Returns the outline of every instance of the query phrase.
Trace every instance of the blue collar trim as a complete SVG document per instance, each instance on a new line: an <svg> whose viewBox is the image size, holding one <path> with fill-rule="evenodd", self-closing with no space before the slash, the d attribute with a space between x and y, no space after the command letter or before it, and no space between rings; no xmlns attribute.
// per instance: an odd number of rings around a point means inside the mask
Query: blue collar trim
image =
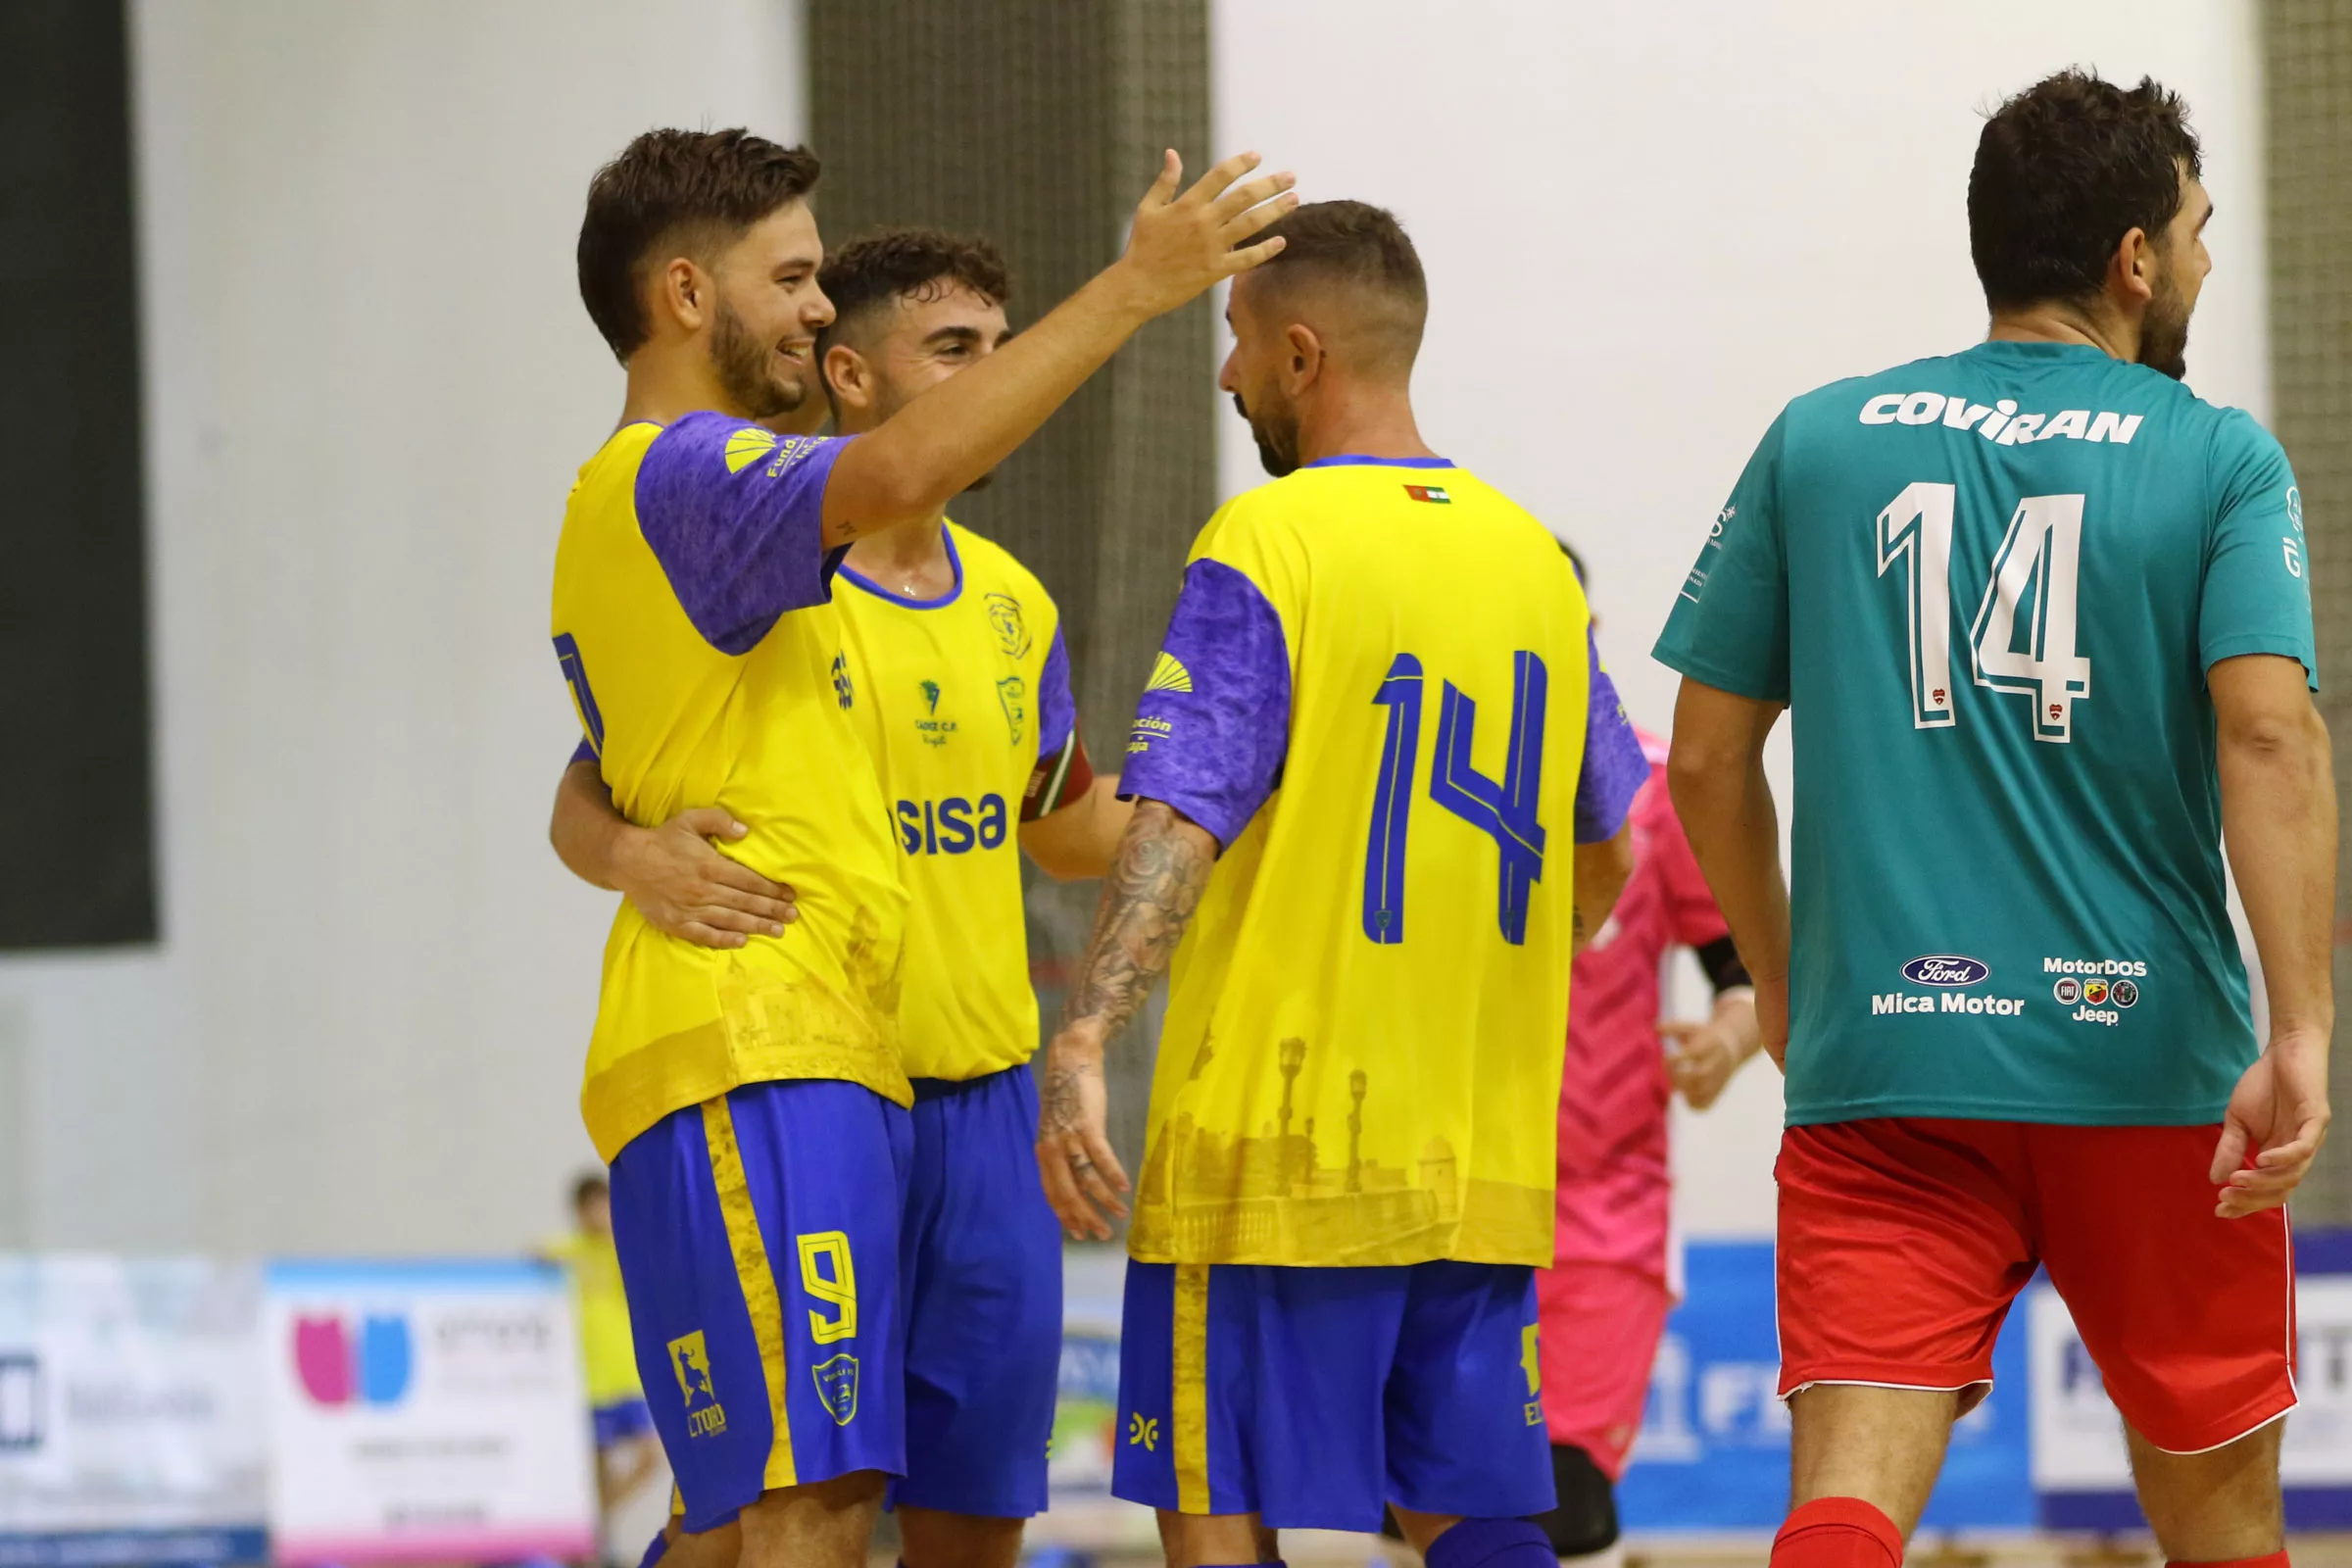
<svg viewBox="0 0 2352 1568"><path fill-rule="evenodd" d="M952 532L943 521L941 530L954 576L953 586L941 596L930 599L911 598L892 591L846 564L839 567L839 575L865 591L888 602L912 610L930 610L944 608L957 601L964 586L964 574Z"/></svg>
<svg viewBox="0 0 2352 1568"><path fill-rule="evenodd" d="M1451 468L1455 466L1451 460L1437 458L1379 457L1358 455L1336 455L1301 466L1305 468L1316 468L1340 466L1393 466L1427 469Z"/></svg>

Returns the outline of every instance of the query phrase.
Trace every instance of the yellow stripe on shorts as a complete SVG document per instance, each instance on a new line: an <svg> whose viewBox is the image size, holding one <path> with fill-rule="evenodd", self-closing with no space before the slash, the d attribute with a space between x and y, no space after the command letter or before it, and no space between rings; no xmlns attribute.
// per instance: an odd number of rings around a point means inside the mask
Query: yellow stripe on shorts
<svg viewBox="0 0 2352 1568"><path fill-rule="evenodd" d="M1178 1495L1178 1512L1201 1516L1211 1512L1207 1427L1207 1311L1210 1264L1179 1264L1175 1265L1172 1346L1172 1457Z"/></svg>
<svg viewBox="0 0 2352 1568"><path fill-rule="evenodd" d="M760 1355L773 1427L773 1441L764 1475L763 1486L770 1490L798 1485L789 1423L786 1393L789 1375L779 1293L767 1258L726 1097L721 1095L702 1102L701 1109L716 1193L735 1265Z"/></svg>

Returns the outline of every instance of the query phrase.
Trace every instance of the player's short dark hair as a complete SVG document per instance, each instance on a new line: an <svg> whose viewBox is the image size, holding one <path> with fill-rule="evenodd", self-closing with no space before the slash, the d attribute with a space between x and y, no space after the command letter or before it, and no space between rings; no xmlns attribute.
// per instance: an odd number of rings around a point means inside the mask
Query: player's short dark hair
<svg viewBox="0 0 2352 1568"><path fill-rule="evenodd" d="M1967 193L1973 261L1990 306L1997 311L2095 294L2119 243L2135 226L2159 241L2182 204L2182 167L2192 177L2201 173L2201 151L2182 98L2148 76L2130 89L2076 68L2051 75L2005 101L1986 121L1980 137Z"/></svg>
<svg viewBox="0 0 2352 1568"><path fill-rule="evenodd" d="M923 227L899 226L864 234L828 256L818 274L819 285L835 308L835 320L820 334L819 351L838 339L860 318L883 305L906 298L924 304L956 287L965 287L994 304L1003 305L1011 298L1011 277L1000 252L988 239Z"/></svg>
<svg viewBox="0 0 2352 1568"><path fill-rule="evenodd" d="M581 1174L572 1185L572 1203L575 1210L582 1208L592 1198L610 1198L610 1182L603 1173L592 1171Z"/></svg>
<svg viewBox="0 0 2352 1568"><path fill-rule="evenodd" d="M1398 220L1388 210L1358 201L1337 200L1302 205L1247 241L1256 244L1271 236L1282 236L1285 248L1257 272L1266 286L1277 290L1310 282L1335 282L1351 290L1382 294L1396 307L1389 323L1407 366L1418 347L1427 310L1427 281L1416 250Z"/></svg>
<svg viewBox="0 0 2352 1568"><path fill-rule="evenodd" d="M705 260L769 215L812 193L822 168L808 148L783 146L740 128L701 132L662 127L642 133L596 174L590 186L576 253L579 287L587 311L617 359L625 362L652 334L643 292L645 270L657 259L685 253Z"/></svg>

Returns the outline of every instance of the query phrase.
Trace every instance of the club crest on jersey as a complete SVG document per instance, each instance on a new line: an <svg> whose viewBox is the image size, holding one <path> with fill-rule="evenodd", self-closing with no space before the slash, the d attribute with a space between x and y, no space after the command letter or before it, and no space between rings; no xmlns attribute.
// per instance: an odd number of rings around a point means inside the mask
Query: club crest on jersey
<svg viewBox="0 0 2352 1568"><path fill-rule="evenodd" d="M943 719L937 716L943 689L938 681L925 679L917 682L917 688L925 707L925 716L915 717L914 726L923 742L934 747L944 747L958 727L954 717Z"/></svg>
<svg viewBox="0 0 2352 1568"><path fill-rule="evenodd" d="M1942 987L1962 987L1976 985L1987 979L1991 972L1988 965L1970 957L1950 955L1931 955L1915 958L1902 966L1901 973L1916 984Z"/></svg>
<svg viewBox="0 0 2352 1568"><path fill-rule="evenodd" d="M1025 709L1026 685L1022 677L1016 675L1000 679L996 684L1000 702L1007 721L1012 743L1018 746L1023 735L1026 712Z"/></svg>
<svg viewBox="0 0 2352 1568"><path fill-rule="evenodd" d="M986 597L986 612L991 627L998 639L1002 652L1011 658L1020 658L1030 650L1031 642L1018 600L1008 595L991 592Z"/></svg>
<svg viewBox="0 0 2352 1568"><path fill-rule="evenodd" d="M1417 502L1440 504L1450 504L1450 496L1444 487L1412 484L1408 484L1403 487L1408 498Z"/></svg>
<svg viewBox="0 0 2352 1568"><path fill-rule="evenodd" d="M821 1401L838 1426L848 1426L857 1415L858 1383L858 1362L855 1356L843 1352L811 1368Z"/></svg>

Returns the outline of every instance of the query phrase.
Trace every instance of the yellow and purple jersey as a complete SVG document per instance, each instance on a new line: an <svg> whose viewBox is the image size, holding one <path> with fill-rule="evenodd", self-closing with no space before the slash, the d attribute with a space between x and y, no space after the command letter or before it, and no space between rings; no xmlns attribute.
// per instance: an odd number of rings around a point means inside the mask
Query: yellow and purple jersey
<svg viewBox="0 0 2352 1568"><path fill-rule="evenodd" d="M1435 1260L1541 1264L1551 1261L1554 1141L1573 938L1571 843L1612 838L1648 767L1592 646L1588 606L1569 561L1542 523L1487 485L1445 462L1334 458L1248 493L1219 510L1197 541L1166 640L1132 729L1122 788L1169 804L1217 837L1224 850L1174 963L1129 1247L1142 1262L1372 1266Z"/></svg>
<svg viewBox="0 0 2352 1568"><path fill-rule="evenodd" d="M589 1133L606 1160L663 1116L752 1081L846 1079L906 1105L912 1097L901 1060L896 1009L906 901L883 794L852 717L856 699L839 615L827 601L836 555L823 548L822 490L844 441L777 436L758 425L704 412L667 426L626 424L582 467L568 504L555 568L553 628L558 656L615 807L632 822L655 825L687 807L721 805L751 829L723 853L797 890L801 917L779 938L753 936L742 950L713 951L660 933L624 901L612 927L581 1102Z"/></svg>
<svg viewBox="0 0 2352 1568"><path fill-rule="evenodd" d="M845 566L837 596L857 699L850 711L882 778L909 896L901 1012L906 1071L914 1079L967 1080L1025 1063L1038 1044L1038 1005L1029 975L1017 829L1062 800L1079 755L1067 659L1056 608L1038 580L1004 549L951 522L943 522L955 585L937 599L909 599Z"/></svg>

